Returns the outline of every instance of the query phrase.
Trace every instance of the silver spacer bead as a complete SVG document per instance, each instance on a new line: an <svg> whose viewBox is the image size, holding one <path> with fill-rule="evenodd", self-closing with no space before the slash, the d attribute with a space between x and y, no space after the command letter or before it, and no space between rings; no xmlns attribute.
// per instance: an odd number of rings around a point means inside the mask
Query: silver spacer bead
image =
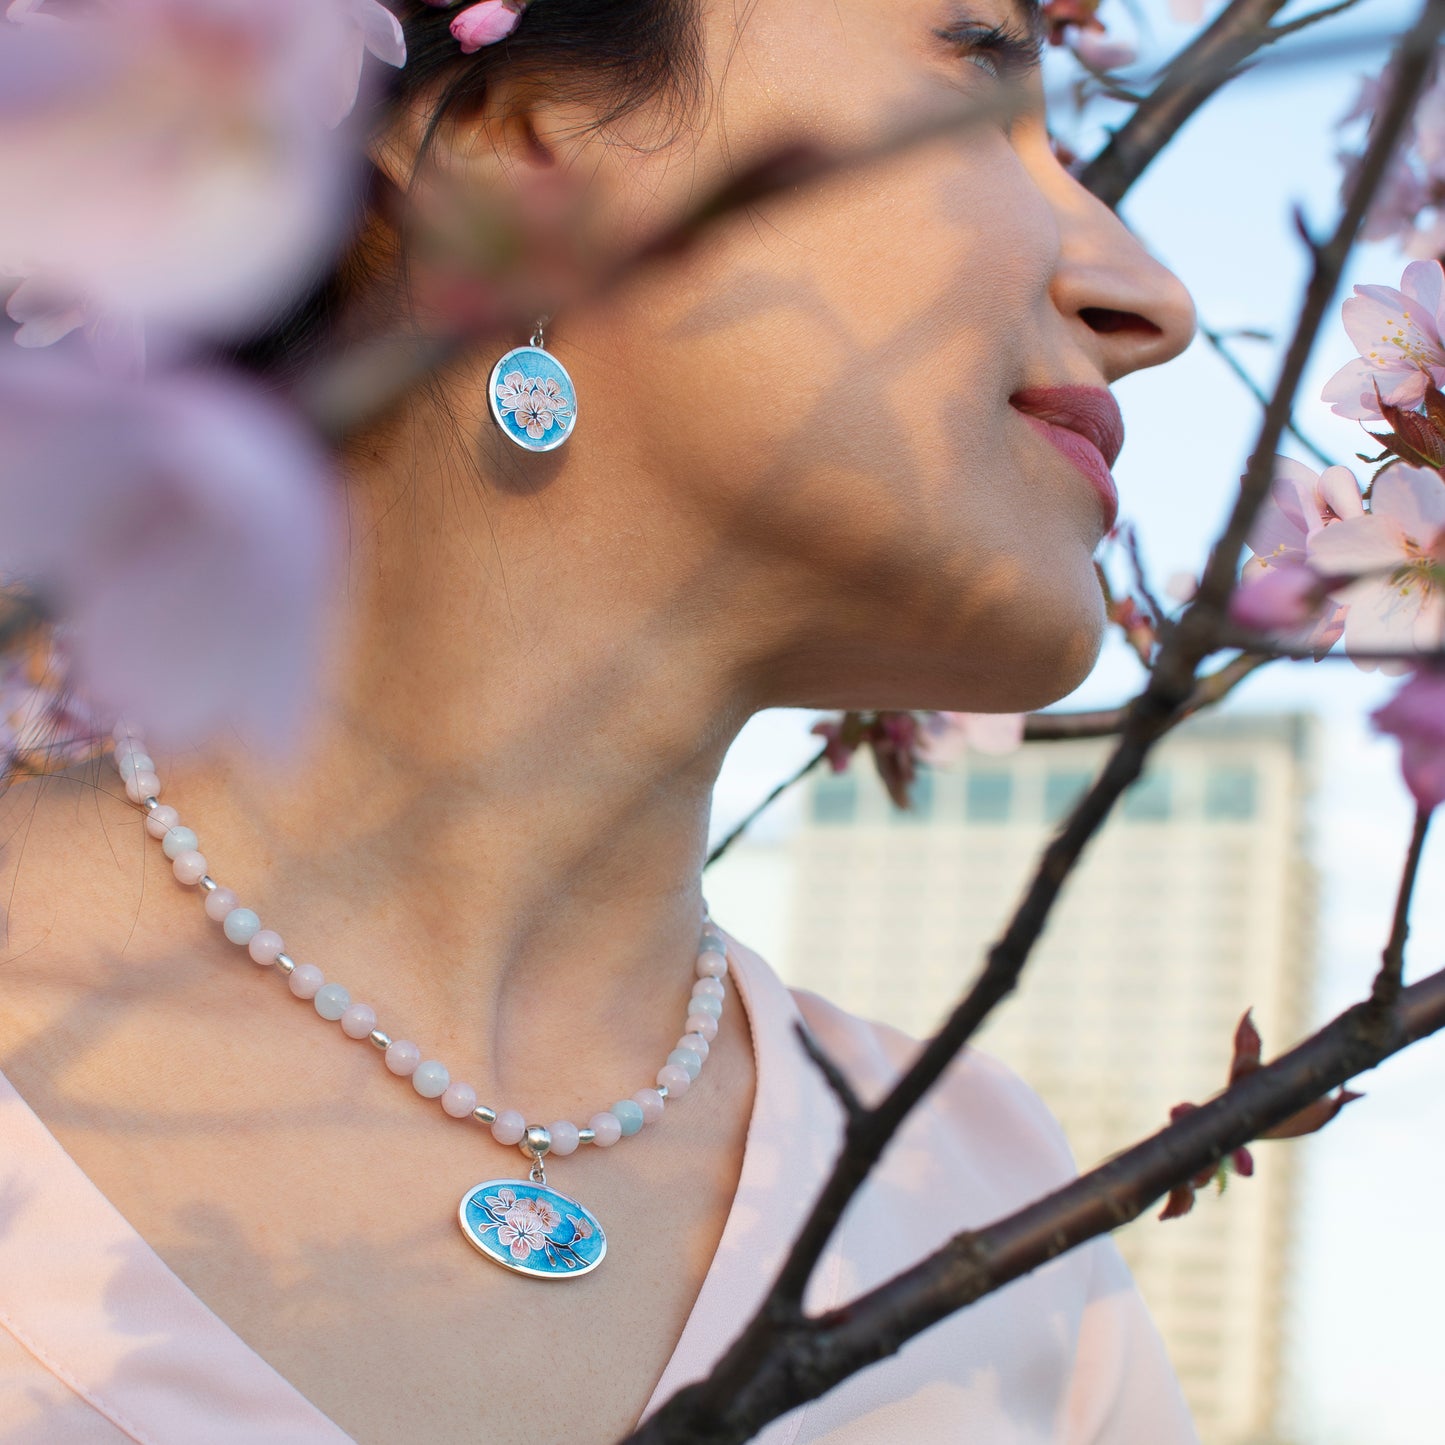
<svg viewBox="0 0 1445 1445"><path fill-rule="evenodd" d="M595 1142L595 1131L590 1127L584 1127L579 1130L579 1144L587 1144Z"/></svg>
<svg viewBox="0 0 1445 1445"><path fill-rule="evenodd" d="M274 966L284 975L289 976L297 966L295 961L287 952L282 952L277 955Z"/></svg>
<svg viewBox="0 0 1445 1445"><path fill-rule="evenodd" d="M519 1146L525 1155L534 1159L539 1159L549 1152L551 1145L551 1138L549 1130L545 1126L529 1125L526 1130L524 1137Z"/></svg>
<svg viewBox="0 0 1445 1445"><path fill-rule="evenodd" d="M200 889L206 893L214 892L219 886L214 879L207 874L202 876L199 882Z"/></svg>
<svg viewBox="0 0 1445 1445"><path fill-rule="evenodd" d="M486 1105L478 1105L472 1112L472 1117L484 1125L491 1125L497 1117L497 1111Z"/></svg>
<svg viewBox="0 0 1445 1445"><path fill-rule="evenodd" d="M142 806L149 812L155 811L160 805L157 798L153 796L148 796L143 802Z"/></svg>
<svg viewBox="0 0 1445 1445"><path fill-rule="evenodd" d="M668 1087L665 1085L656 1085L656 1092L665 1100L668 1096Z"/></svg>
<svg viewBox="0 0 1445 1445"><path fill-rule="evenodd" d="M390 1047L393 1039L385 1032L379 1028L371 1031L367 1038L377 1049L384 1050Z"/></svg>

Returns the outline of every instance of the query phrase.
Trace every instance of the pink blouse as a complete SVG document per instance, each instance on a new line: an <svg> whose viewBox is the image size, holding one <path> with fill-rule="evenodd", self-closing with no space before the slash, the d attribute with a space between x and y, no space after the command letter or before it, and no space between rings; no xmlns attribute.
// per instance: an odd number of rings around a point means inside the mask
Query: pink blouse
<svg viewBox="0 0 1445 1445"><path fill-rule="evenodd" d="M100 1193L0 1074L0 1445L325 1445L350 1439L194 1296ZM1160 1340L1113 1244L1104 1239L1066 1255L925 1332L902 1350L767 1428L757 1439L768 1445L1189 1445L1197 1439ZM732 941L733 979L753 1030L758 1088L737 1191L719 1247L680 1340L646 1407L649 1414L681 1386L705 1374L754 1311L839 1146L839 1108L792 1032L800 1017L866 1097L877 1097L918 1046L890 1027L861 1021L807 991L789 991L761 957ZM1073 1176L1072 1160L1060 1129L1037 1097L1007 1069L970 1049L915 1113L845 1217L809 1287L808 1309L833 1307L885 1280L963 1228L985 1224L1030 1202Z"/></svg>

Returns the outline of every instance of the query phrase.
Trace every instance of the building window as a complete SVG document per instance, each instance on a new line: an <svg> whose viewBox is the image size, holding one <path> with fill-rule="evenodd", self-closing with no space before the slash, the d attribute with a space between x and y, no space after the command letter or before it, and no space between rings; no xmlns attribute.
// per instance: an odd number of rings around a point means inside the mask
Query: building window
<svg viewBox="0 0 1445 1445"><path fill-rule="evenodd" d="M1071 809L1093 781L1093 775L1086 770L1049 771L1045 779L1044 802L1046 821L1059 822Z"/></svg>
<svg viewBox="0 0 1445 1445"><path fill-rule="evenodd" d="M1124 793L1121 806L1122 816L1132 821L1163 821L1169 818L1171 810L1171 779L1167 772L1157 770L1146 773Z"/></svg>
<svg viewBox="0 0 1445 1445"><path fill-rule="evenodd" d="M819 774L812 790L812 818L815 823L826 825L849 824L855 819L857 804L857 785L855 775L850 771L836 774L830 771Z"/></svg>
<svg viewBox="0 0 1445 1445"><path fill-rule="evenodd" d="M1211 768L1206 777L1205 786L1204 811L1207 818L1218 820L1248 820L1254 816L1256 808L1256 771L1251 765L1222 765Z"/></svg>
<svg viewBox="0 0 1445 1445"><path fill-rule="evenodd" d="M1012 806L1013 778L1011 773L1000 771L971 770L965 778L965 817L970 822L1004 822L1008 820Z"/></svg>
<svg viewBox="0 0 1445 1445"><path fill-rule="evenodd" d="M928 822L933 815L934 793L934 778L932 773L925 768L920 768L908 789L910 804L908 810L900 809L889 800L891 821L904 824Z"/></svg>

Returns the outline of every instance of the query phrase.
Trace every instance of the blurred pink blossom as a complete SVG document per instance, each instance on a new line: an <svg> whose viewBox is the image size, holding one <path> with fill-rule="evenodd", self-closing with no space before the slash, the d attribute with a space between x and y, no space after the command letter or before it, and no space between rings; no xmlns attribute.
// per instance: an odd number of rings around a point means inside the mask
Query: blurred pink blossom
<svg viewBox="0 0 1445 1445"><path fill-rule="evenodd" d="M1413 261L1404 271L1400 289L1373 285L1354 287L1355 294L1342 304L1342 320L1360 356L1337 372L1324 387L1322 397L1338 415L1356 419L1382 419L1375 388L1386 403L1411 409L1422 404L1427 384L1445 384L1445 347L1441 335L1442 308L1445 304L1445 273L1437 260Z"/></svg>
<svg viewBox="0 0 1445 1445"><path fill-rule="evenodd" d="M1129 66L1138 58L1137 48L1129 42L1110 35L1107 31L1071 26L1064 31L1063 44L1089 69L1103 74Z"/></svg>
<svg viewBox="0 0 1445 1445"><path fill-rule="evenodd" d="M1026 714L977 714L950 712L934 712L924 715L918 749L919 756L932 766L942 766L954 762L969 750L991 755L1003 755L1017 750L1023 743Z"/></svg>
<svg viewBox="0 0 1445 1445"><path fill-rule="evenodd" d="M395 64L403 58L394 16L369 0L103 0L50 17L33 4L0 26L0 158L0 271L28 278L48 296L83 302L85 317L123 316L187 334L242 329L302 286L322 253L339 239L350 150L330 127L353 102L359 54L368 49ZM58 331L74 314L64 306L39 332Z"/></svg>
<svg viewBox="0 0 1445 1445"><path fill-rule="evenodd" d="M1346 606L1345 642L1350 653L1439 648L1445 640L1445 590L1440 583L1445 561L1445 482L1433 471L1395 463L1381 473L1372 487L1370 513L1323 527L1309 537L1306 561L1317 573L1334 578L1352 578L1331 588L1331 595ZM1398 674L1408 670L1407 662L1376 662L1355 656L1360 668Z"/></svg>
<svg viewBox="0 0 1445 1445"><path fill-rule="evenodd" d="M1325 601L1322 579L1309 568L1291 562L1263 569L1256 575L1245 580L1231 596L1228 614L1236 623L1260 632L1292 632L1316 620ZM1332 645L1342 631L1341 627L1326 645Z"/></svg>
<svg viewBox="0 0 1445 1445"><path fill-rule="evenodd" d="M1402 771L1407 785L1420 806L1431 810L1445 801L1445 671L1422 670L1409 679L1391 701L1370 715L1378 731L1396 736L1400 740Z"/></svg>
<svg viewBox="0 0 1445 1445"><path fill-rule="evenodd" d="M82 331L94 357L103 368L114 373L138 375L144 368L146 350L144 328L138 317L101 312L81 301L50 293L41 282L27 279L13 290L5 306L6 314L18 324L13 340L22 347L43 349L77 329Z"/></svg>
<svg viewBox="0 0 1445 1445"><path fill-rule="evenodd" d="M224 723L272 745L288 741L301 718L316 674L334 536L326 461L311 439L261 392L220 375L167 377L147 384L101 375L65 356L0 353L0 562L0 577L29 587L64 624L78 692L99 713L123 713L159 743L187 742Z"/></svg>

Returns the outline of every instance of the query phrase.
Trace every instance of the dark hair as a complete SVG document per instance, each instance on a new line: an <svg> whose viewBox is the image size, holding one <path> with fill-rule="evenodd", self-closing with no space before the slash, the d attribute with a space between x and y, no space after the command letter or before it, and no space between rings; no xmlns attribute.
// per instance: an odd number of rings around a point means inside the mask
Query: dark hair
<svg viewBox="0 0 1445 1445"><path fill-rule="evenodd" d="M493 78L501 73L544 80L561 95L596 106L598 127L609 126L650 101L663 99L678 117L696 106L703 86L697 0L533 0L510 38L466 56L448 29L456 11L415 0L387 0L402 22L409 56L404 69L367 77L382 88L359 123L381 127L391 109L434 94L422 151L444 122L481 109ZM360 274L355 255L344 255L286 312L257 335L227 350L226 358L245 369L285 383L324 347ZM373 172L362 178L353 199L358 218L377 198L378 176Z"/></svg>

